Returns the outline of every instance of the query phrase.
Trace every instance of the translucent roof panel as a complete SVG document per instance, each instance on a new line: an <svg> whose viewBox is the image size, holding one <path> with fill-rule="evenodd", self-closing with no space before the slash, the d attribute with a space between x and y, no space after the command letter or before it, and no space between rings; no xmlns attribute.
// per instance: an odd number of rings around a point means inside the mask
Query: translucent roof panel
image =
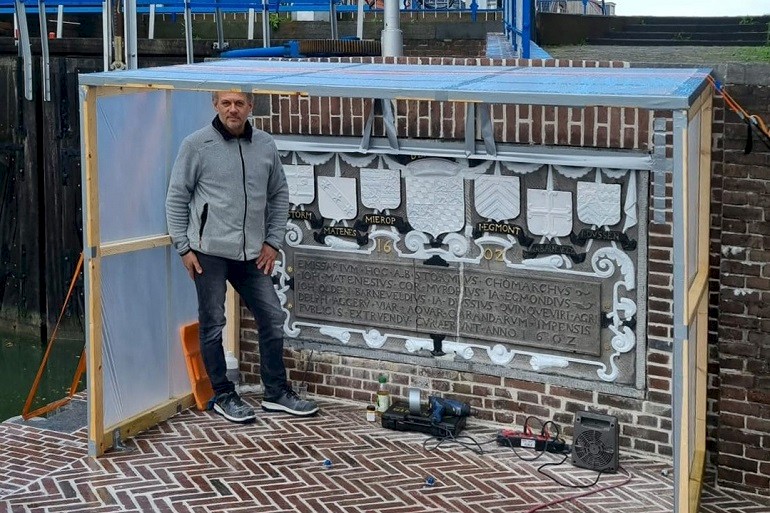
<svg viewBox="0 0 770 513"><path fill-rule="evenodd" d="M619 106L661 109L688 108L706 86L709 69L683 68L592 68L382 64L234 59L213 61L202 63L80 75L80 84L98 86L131 86L202 90L240 90L267 93L305 94L315 96L420 99L501 103L584 106L588 105Z"/></svg>

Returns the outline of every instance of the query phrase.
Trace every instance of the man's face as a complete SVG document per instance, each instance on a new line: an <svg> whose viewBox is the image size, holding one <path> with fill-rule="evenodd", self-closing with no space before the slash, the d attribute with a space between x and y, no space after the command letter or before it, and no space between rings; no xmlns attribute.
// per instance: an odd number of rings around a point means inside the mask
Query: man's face
<svg viewBox="0 0 770 513"><path fill-rule="evenodd" d="M230 133L237 136L242 134L248 117L252 111L253 106L245 94L234 92L220 92L217 98L214 102L214 106L218 114L220 120Z"/></svg>

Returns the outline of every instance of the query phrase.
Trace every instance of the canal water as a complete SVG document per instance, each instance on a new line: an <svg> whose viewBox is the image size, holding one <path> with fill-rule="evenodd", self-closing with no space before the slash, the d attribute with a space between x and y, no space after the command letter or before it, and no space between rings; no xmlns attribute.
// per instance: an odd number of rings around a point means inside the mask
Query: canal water
<svg viewBox="0 0 770 513"><path fill-rule="evenodd" d="M38 338L0 333L0 421L20 415L45 352L45 346ZM69 391L85 341L61 338L54 341L48 363L42 377L32 409L65 397ZM82 390L85 386L85 375L78 389Z"/></svg>

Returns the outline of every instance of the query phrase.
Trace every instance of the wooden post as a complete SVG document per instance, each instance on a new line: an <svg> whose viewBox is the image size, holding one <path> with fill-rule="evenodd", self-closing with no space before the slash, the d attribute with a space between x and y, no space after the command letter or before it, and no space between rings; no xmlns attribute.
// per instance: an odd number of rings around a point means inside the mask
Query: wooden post
<svg viewBox="0 0 770 513"><path fill-rule="evenodd" d="M88 418L89 432L88 452L90 456L100 456L106 449L104 441L104 427L102 349L101 280L98 172L97 137L97 92L95 87L81 87L81 135L84 146L83 160L84 178L83 182L84 228L84 273L87 302L86 307L87 360Z"/></svg>

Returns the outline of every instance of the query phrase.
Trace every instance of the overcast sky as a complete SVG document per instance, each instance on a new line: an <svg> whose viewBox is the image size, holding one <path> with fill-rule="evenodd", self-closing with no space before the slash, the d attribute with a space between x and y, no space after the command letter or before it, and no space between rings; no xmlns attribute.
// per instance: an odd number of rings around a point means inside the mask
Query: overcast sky
<svg viewBox="0 0 770 513"><path fill-rule="evenodd" d="M615 14L619 16L630 15L687 16L737 16L770 14L770 0L610 0L616 4Z"/></svg>

